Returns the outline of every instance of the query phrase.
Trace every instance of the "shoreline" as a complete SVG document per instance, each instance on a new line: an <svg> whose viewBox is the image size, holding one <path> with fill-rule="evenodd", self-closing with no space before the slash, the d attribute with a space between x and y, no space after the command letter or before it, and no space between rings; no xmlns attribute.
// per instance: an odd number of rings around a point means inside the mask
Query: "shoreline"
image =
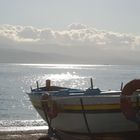
<svg viewBox="0 0 140 140"><path fill-rule="evenodd" d="M38 140L42 137L43 137L47 136L48 128L48 126L39 126L27 127L29 126L25 127L26 126L22 127L0 127L0 140L20 140L18 139L23 140Z"/></svg>
<svg viewBox="0 0 140 140"><path fill-rule="evenodd" d="M0 135L0 140L20 140L18 139L23 140L41 140L41 138L46 137L47 137L47 134L45 133L38 133L26 134L20 133L22 134L4 134Z"/></svg>

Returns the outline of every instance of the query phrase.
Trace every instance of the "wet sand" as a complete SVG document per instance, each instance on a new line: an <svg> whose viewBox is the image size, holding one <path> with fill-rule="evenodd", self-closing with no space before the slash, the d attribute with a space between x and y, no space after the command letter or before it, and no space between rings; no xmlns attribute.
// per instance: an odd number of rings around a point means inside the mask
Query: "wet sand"
<svg viewBox="0 0 140 140"><path fill-rule="evenodd" d="M17 134L19 135L15 134L17 135L11 134L10 135L8 134L6 135L2 135L0 136L0 140L38 140L42 137L45 137L47 135L43 134Z"/></svg>
<svg viewBox="0 0 140 140"><path fill-rule="evenodd" d="M2 128L1 126L0 133L0 140L42 140L39 138L46 137L47 135L48 127L42 127L39 126L35 127L9 127L5 128L7 127Z"/></svg>
<svg viewBox="0 0 140 140"><path fill-rule="evenodd" d="M26 133L14 134L7 134L9 133L1 134L0 136L0 140L48 140L48 138L46 132L42 133L34 133L26 134L28 133L24 134ZM131 135L127 134L129 135L119 136L116 135L112 136L107 135L109 136L99 136L101 135L96 136L93 138L91 139L94 140L139 140L140 138L140 134ZM89 137L87 140L91 140ZM70 138L71 140L75 140L76 139L72 139ZM70 139L65 139L65 140L69 140ZM81 140L83 139L79 139L77 140ZM84 138L83 140L85 140Z"/></svg>
<svg viewBox="0 0 140 140"><path fill-rule="evenodd" d="M0 140L48 140L47 131L48 131L47 127L42 127L36 126L38 127L11 127L5 128L5 129L1 127L0 132ZM139 140L140 138L140 132L132 132L134 133L112 134L103 134L93 135L92 139L86 137L82 138L76 135L76 136L78 139L77 140ZM76 140L74 135L74 137L71 135L65 134L61 132L59 132L59 135L61 135L61 140Z"/></svg>

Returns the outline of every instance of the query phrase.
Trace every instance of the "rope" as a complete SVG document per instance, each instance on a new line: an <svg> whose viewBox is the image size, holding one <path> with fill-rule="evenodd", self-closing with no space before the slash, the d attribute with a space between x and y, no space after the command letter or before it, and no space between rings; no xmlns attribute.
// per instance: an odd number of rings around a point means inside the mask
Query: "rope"
<svg viewBox="0 0 140 140"><path fill-rule="evenodd" d="M82 111L84 119L86 126L88 132L92 139L92 134L90 129L88 123L85 110L84 109L83 101L81 97L80 99L81 107L82 107Z"/></svg>

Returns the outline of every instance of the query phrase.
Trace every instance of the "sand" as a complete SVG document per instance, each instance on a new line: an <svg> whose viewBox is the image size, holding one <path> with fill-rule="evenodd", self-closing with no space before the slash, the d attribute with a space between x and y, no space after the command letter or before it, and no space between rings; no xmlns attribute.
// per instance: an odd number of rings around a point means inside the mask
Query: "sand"
<svg viewBox="0 0 140 140"><path fill-rule="evenodd" d="M24 131L18 131L18 132L16 131L11 133L10 131L8 132L0 133L0 140L48 140L47 132L45 131L31 131L27 133L27 130L26 132ZM92 140L94 140L139 140L140 138L140 133L135 133L129 134L131 133L127 133L124 135L116 135L118 134L112 135L95 135L94 139L93 137ZM63 138L65 138L60 140L75 140L77 139L75 139L71 137L67 137L67 135L65 136L64 134ZM83 138L81 139L82 138L78 139L77 140L91 140L90 138L84 139Z"/></svg>
<svg viewBox="0 0 140 140"><path fill-rule="evenodd" d="M42 133L43 134L25 134L11 135L12 134L8 135L9 134L5 135L1 135L0 137L0 140L48 140L48 139L47 135ZM131 138L125 137L127 138L123 137L99 137L99 136L92 139L93 140L139 140L140 138L140 137L135 137ZM65 139L68 140L70 139ZM91 139L86 139L89 140Z"/></svg>
<svg viewBox="0 0 140 140"><path fill-rule="evenodd" d="M0 140L42 140L39 138L42 138L43 136L43 138L47 136L48 127L42 127L39 126L35 127L9 127L5 128L7 127L2 128L1 126L0 133Z"/></svg>
<svg viewBox="0 0 140 140"><path fill-rule="evenodd" d="M10 134L5 135L5 134L0 136L0 140L48 140L48 138L46 134L44 133L39 133L41 134L37 133L39 134L15 134L17 135L12 134L8 135ZM121 137L119 136L120 137L113 136L115 137L110 136L106 136L102 137L98 136L92 139L93 140L139 140L140 138L140 136L128 137ZM68 140L70 139L65 139ZM89 140L91 139L86 139Z"/></svg>
<svg viewBox="0 0 140 140"><path fill-rule="evenodd" d="M45 136L45 134L19 134L17 135L18 134L14 135L9 134L11 135L8 134L6 135L2 135L0 136L0 140L39 140L40 138Z"/></svg>

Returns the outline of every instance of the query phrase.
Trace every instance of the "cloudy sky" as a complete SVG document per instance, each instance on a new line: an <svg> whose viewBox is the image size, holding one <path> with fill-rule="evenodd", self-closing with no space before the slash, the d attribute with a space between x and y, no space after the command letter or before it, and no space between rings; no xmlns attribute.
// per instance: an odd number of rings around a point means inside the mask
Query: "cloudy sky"
<svg viewBox="0 0 140 140"><path fill-rule="evenodd" d="M139 4L140 6L140 0L68 0L6 0L0 0L0 62L39 63L69 63L92 64L140 64L140 31L139 27L140 23L140 19L139 15L140 11Z"/></svg>

